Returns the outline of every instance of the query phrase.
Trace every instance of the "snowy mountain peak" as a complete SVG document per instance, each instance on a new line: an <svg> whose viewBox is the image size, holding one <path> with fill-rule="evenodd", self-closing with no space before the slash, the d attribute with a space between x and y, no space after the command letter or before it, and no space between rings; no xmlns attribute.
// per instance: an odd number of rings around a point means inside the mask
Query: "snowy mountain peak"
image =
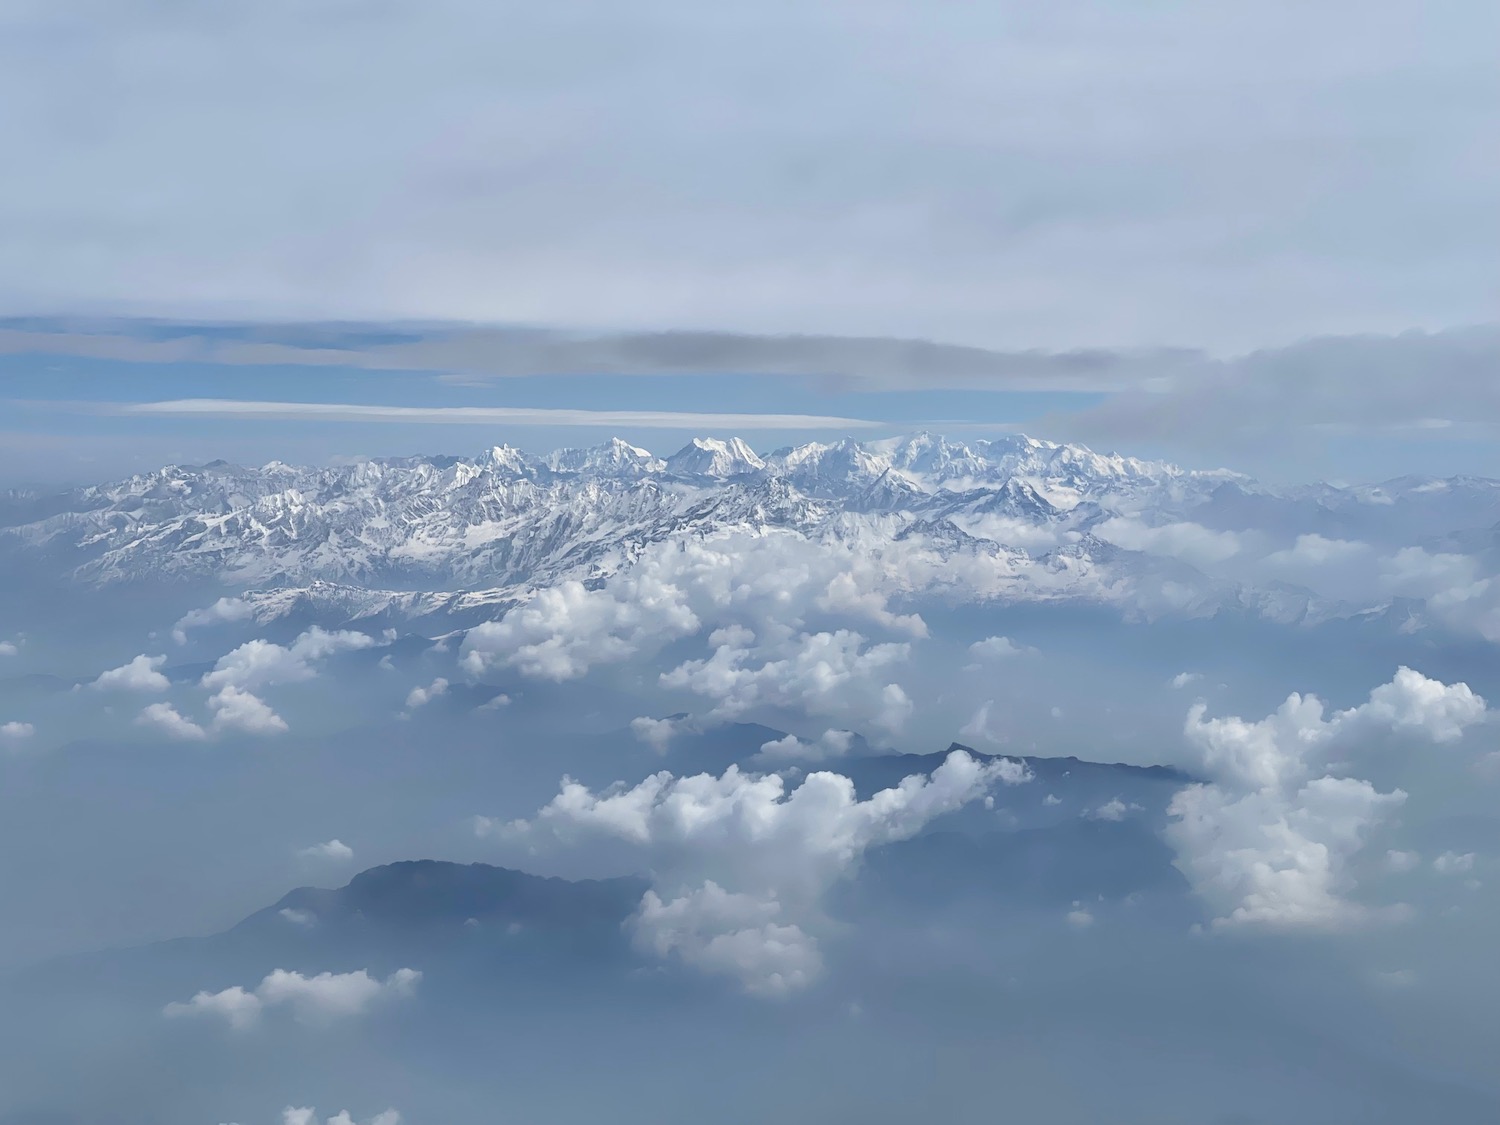
<svg viewBox="0 0 1500 1125"><path fill-rule="evenodd" d="M758 471L766 468L766 463L751 447L737 436L726 440L707 438L696 438L666 460L666 467L671 472L684 475L712 477L721 479Z"/></svg>
<svg viewBox="0 0 1500 1125"><path fill-rule="evenodd" d="M525 456L519 449L506 445L499 445L488 450L482 459L485 466L490 468L518 474L525 473L529 467Z"/></svg>
<svg viewBox="0 0 1500 1125"><path fill-rule="evenodd" d="M554 472L613 475L635 475L662 472L668 464L646 450L617 438L611 438L608 442L594 447L561 449L548 454L542 462Z"/></svg>

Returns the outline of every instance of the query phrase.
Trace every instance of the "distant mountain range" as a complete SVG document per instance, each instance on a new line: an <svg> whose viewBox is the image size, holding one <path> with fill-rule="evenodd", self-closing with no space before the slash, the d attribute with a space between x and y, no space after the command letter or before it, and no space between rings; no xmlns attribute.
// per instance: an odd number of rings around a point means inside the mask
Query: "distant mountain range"
<svg viewBox="0 0 1500 1125"><path fill-rule="evenodd" d="M1176 557L1142 551L1111 530L1124 520L1155 529L1187 521L1215 530L1263 529L1289 540L1303 533L1410 545L1429 541L1496 552L1500 481L1406 479L1379 486L1270 488L1228 471L1197 471L1018 436L964 443L925 433L883 441L814 443L760 455L740 440L697 439L665 459L617 439L599 446L532 456L502 445L473 458L435 457L371 460L334 467L175 465L125 480L53 494L15 493L0 498L0 563L65 577L92 587L144 582L211 582L244 592L260 620L298 614L324 624L430 619L455 628L473 624L566 579L603 583L657 544L738 534L794 536L815 548L845 548L873 557L917 554L937 564L964 557L979 563L955 598L1007 602L1070 600L1142 610L1170 582L1174 612L1200 616L1230 610L1288 622L1354 615L1377 607L1322 597L1288 583L1214 577Z"/></svg>

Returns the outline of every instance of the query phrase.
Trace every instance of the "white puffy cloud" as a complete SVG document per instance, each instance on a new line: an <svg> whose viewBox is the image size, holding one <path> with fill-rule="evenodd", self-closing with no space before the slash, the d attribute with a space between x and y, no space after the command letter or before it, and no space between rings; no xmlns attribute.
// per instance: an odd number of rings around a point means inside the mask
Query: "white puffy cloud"
<svg viewBox="0 0 1500 1125"><path fill-rule="evenodd" d="M1128 804L1117 797L1083 813L1086 818L1095 820L1113 822L1122 822L1131 811L1142 811L1142 806L1132 803Z"/></svg>
<svg viewBox="0 0 1500 1125"><path fill-rule="evenodd" d="M355 1120L346 1109L325 1120L324 1125L401 1125L402 1117L395 1109L387 1109L362 1123ZM282 1110L280 1125L319 1125L318 1113L314 1108L287 1106Z"/></svg>
<svg viewBox="0 0 1500 1125"><path fill-rule="evenodd" d="M1424 616L1460 633L1475 633L1490 640L1500 640L1500 584L1493 575L1486 575L1481 560L1461 554L1431 551L1419 546L1405 546L1391 552L1361 541L1334 539L1315 534L1303 534L1288 548L1274 552L1248 566L1245 576L1257 581L1273 580L1288 581L1347 602L1379 605L1393 598L1420 599L1425 605Z"/></svg>
<svg viewBox="0 0 1500 1125"><path fill-rule="evenodd" d="M1387 851L1385 865L1390 872L1400 874L1415 870L1421 861L1420 855L1414 852L1392 849Z"/></svg>
<svg viewBox="0 0 1500 1125"><path fill-rule="evenodd" d="M814 602L818 609L831 614L862 618L888 628L919 638L928 636L928 629L922 618L917 614L897 615L887 608L887 596L873 583L862 582L854 573L840 572L830 579L827 586Z"/></svg>
<svg viewBox="0 0 1500 1125"><path fill-rule="evenodd" d="M669 718L657 718L642 716L633 719L630 724L630 729L637 739L650 746L659 753L665 753L678 730L678 722Z"/></svg>
<svg viewBox="0 0 1500 1125"><path fill-rule="evenodd" d="M1079 901L1074 901L1072 908L1066 915L1066 920L1071 927L1082 930L1092 927L1095 922L1095 915Z"/></svg>
<svg viewBox="0 0 1500 1125"><path fill-rule="evenodd" d="M186 642L188 630L216 624L234 623L250 619L255 611L249 603L238 597L222 597L208 607L191 611L179 619L173 627L173 638L179 645Z"/></svg>
<svg viewBox="0 0 1500 1125"><path fill-rule="evenodd" d="M1272 928L1334 928L1360 921L1369 912L1346 897L1354 885L1349 865L1368 837L1407 797L1400 789L1381 794L1366 780L1331 775L1330 754L1356 751L1361 741L1383 732L1402 733L1438 743L1451 742L1486 715L1484 700L1462 683L1445 685L1403 666L1390 682L1374 689L1365 703L1325 717L1322 701L1293 693L1275 713L1253 723L1237 717L1206 720L1202 703L1190 709L1184 731L1210 781L1180 790L1170 804L1167 837L1178 853L1177 865L1216 912L1215 926L1257 925Z"/></svg>
<svg viewBox="0 0 1500 1125"><path fill-rule="evenodd" d="M364 1014L376 1004L413 995L422 973L403 967L382 981L372 977L364 970L338 974L326 972L310 977L294 972L278 969L267 975L252 993L239 985L214 993L200 991L190 1001L169 1003L163 1010L167 1017L211 1016L226 1019L232 1028L245 1029L255 1024L265 1009L287 1007L298 1021L314 1023Z"/></svg>
<svg viewBox="0 0 1500 1125"><path fill-rule="evenodd" d="M144 708L135 720L136 724L153 729L180 741L202 741L214 734L239 733L255 735L271 735L284 733L289 729L287 723L261 698L232 684L226 684L208 698L208 705L213 717L208 729L181 714L172 704L164 702L153 703Z"/></svg>
<svg viewBox="0 0 1500 1125"><path fill-rule="evenodd" d="M644 903L637 924L642 938L700 967L742 965L741 980L751 991L772 992L804 982L817 972L810 935L820 920L819 904L824 891L853 868L868 849L914 836L934 819L985 795L994 784L1018 784L1031 778L1023 763L1003 758L978 759L956 750L929 776L918 774L860 801L850 778L829 771L811 772L790 792L784 777L743 772L733 765L719 777L707 774L679 778L664 770L631 787L617 786L598 793L566 777L557 796L531 819L505 822L479 818L477 832L531 853L591 851L616 862L627 853L653 874L655 899Z"/></svg>
<svg viewBox="0 0 1500 1125"><path fill-rule="evenodd" d="M1097 523L1091 530L1101 538L1120 547L1183 561L1219 580L1265 591L1291 584L1338 603L1369 608L1385 606L1393 598L1418 599L1426 605L1420 617L1462 633L1475 633L1490 640L1500 640L1500 580L1482 558L1414 546L1394 547L1310 532L1295 535L1288 544L1284 532L1249 530L1216 530L1187 521L1152 524L1135 515L1117 515ZM1149 609L1159 601L1168 608L1185 609L1200 598L1193 588L1169 580L1134 586L1131 597L1138 607ZM1379 503L1378 496L1364 495L1365 503Z"/></svg>
<svg viewBox="0 0 1500 1125"><path fill-rule="evenodd" d="M908 660L911 645L903 642L868 645L864 636L845 629L830 633L803 634L781 647L782 654L770 659L758 659L758 651L742 643L721 643L709 658L687 661L660 676L661 685L669 689L686 690L713 700L712 718L737 718L757 708L798 711L810 715L842 717L857 720L853 725L872 725L888 731L900 730L913 708L901 685L886 680L891 668Z"/></svg>
<svg viewBox="0 0 1500 1125"><path fill-rule="evenodd" d="M1368 544L1360 541L1329 538L1315 533L1297 535L1291 547L1269 553L1260 560L1259 566L1279 578L1317 588L1323 586L1330 575L1348 576L1352 568L1367 570L1374 556L1374 549Z"/></svg>
<svg viewBox="0 0 1500 1125"><path fill-rule="evenodd" d="M591 590L574 580L539 591L530 602L509 611L498 622L485 622L469 631L462 645L463 666L478 675L493 665L512 667L530 677L560 682L581 677L595 664L620 663L644 649L698 632L701 623L684 599L680 590L640 564L602 590Z"/></svg>
<svg viewBox="0 0 1500 1125"><path fill-rule="evenodd" d="M701 972L734 977L750 994L779 997L809 985L821 972L822 958L816 941L799 927L777 921L783 909L777 900L727 892L710 880L701 887L665 903L653 890L648 890L630 923L636 948L664 959L674 956Z"/></svg>
<svg viewBox="0 0 1500 1125"><path fill-rule="evenodd" d="M1445 743L1458 739L1468 727L1482 720L1486 710L1485 701L1464 683L1446 685L1403 666L1398 671L1392 681L1375 689L1366 704L1334 716L1334 722L1360 722L1419 734L1436 742Z"/></svg>
<svg viewBox="0 0 1500 1125"><path fill-rule="evenodd" d="M166 656L149 656L141 653L124 665L101 673L91 686L103 690L150 691L156 692L165 691L170 687L170 680L158 670L166 663Z"/></svg>
<svg viewBox="0 0 1500 1125"><path fill-rule="evenodd" d="M436 677L430 685L413 687L406 698L405 705L407 711L422 707L433 700L446 694L450 685L448 680L442 677Z"/></svg>
<svg viewBox="0 0 1500 1125"><path fill-rule="evenodd" d="M136 724L157 730L175 739L185 741L197 741L207 738L207 732L198 724L180 714L170 703L158 702L146 706L136 718Z"/></svg>
<svg viewBox="0 0 1500 1125"><path fill-rule="evenodd" d="M232 684L227 684L209 698L208 704L214 715L212 724L215 731L224 732L236 731L254 735L267 735L285 733L289 726L273 709L257 696Z"/></svg>
<svg viewBox="0 0 1500 1125"><path fill-rule="evenodd" d="M1094 534L1105 541L1126 549L1180 559L1193 565L1208 568L1234 558L1247 548L1247 533L1230 531L1215 531L1196 523L1183 521L1153 526L1135 517L1116 516L1101 522L1093 528Z"/></svg>
<svg viewBox="0 0 1500 1125"><path fill-rule="evenodd" d="M974 662L964 667L966 671L979 671L986 665L1004 661L1019 655L1035 652L1027 646L1018 645L1007 637L998 635L985 638L968 646L968 652Z"/></svg>
<svg viewBox="0 0 1500 1125"><path fill-rule="evenodd" d="M0 724L0 740L18 742L32 737L36 731L34 725L28 722L13 720Z"/></svg>
<svg viewBox="0 0 1500 1125"><path fill-rule="evenodd" d="M306 859L327 860L338 862L348 862L354 858L354 850L340 840L336 838L328 841L300 849L298 855Z"/></svg>
<svg viewBox="0 0 1500 1125"><path fill-rule="evenodd" d="M375 646L378 642L369 635L355 631L328 631L315 626L297 637L288 647L261 639L249 641L219 658L212 670L203 676L201 685L213 691L229 686L245 691L253 691L271 685L304 681L315 677L317 672L313 665L339 652L363 649Z"/></svg>
<svg viewBox="0 0 1500 1125"><path fill-rule="evenodd" d="M172 1002L163 1009L163 1013L170 1018L193 1016L208 1016L225 1019L234 1029L244 1029L254 1025L259 1019L264 1004L258 993L248 991L240 986L233 986L215 993L201 991L186 1002Z"/></svg>
<svg viewBox="0 0 1500 1125"><path fill-rule="evenodd" d="M701 539L680 538L648 547L630 565L594 590L572 581L544 589L497 621L470 629L462 645L464 667L475 676L492 667L508 667L535 678L562 681L582 677L595 665L617 664L712 627L711 647L749 648L744 634L722 630L745 629L764 644L776 645L798 633L810 616L864 622L911 637L925 637L927 629L920 616L896 614L889 607L889 598L919 588L945 569L937 558L924 563L927 573L918 576L907 563L918 555L911 544L883 555L851 542L811 542L795 532L772 530L760 535L726 531Z"/></svg>
<svg viewBox="0 0 1500 1125"><path fill-rule="evenodd" d="M1354 884L1347 871L1349 860L1360 850L1370 830L1407 798L1404 792L1379 793L1368 781L1324 776L1289 790L1270 788L1238 794L1216 785L1189 786L1174 797L1168 812L1174 819L1166 834L1178 852L1177 863L1197 891L1219 914L1213 923L1220 927L1256 925L1274 929L1335 929L1362 920L1367 911L1344 897Z"/></svg>
<svg viewBox="0 0 1500 1125"><path fill-rule="evenodd" d="M1373 690L1367 702L1324 718L1324 705L1315 697L1293 693L1273 715L1253 723L1237 717L1204 720L1207 704L1198 703L1190 710L1185 732L1210 772L1234 783L1255 786L1275 785L1288 776L1305 770L1308 756L1329 746L1334 740L1385 729L1418 735L1439 743L1451 742L1485 716L1485 702L1464 683L1447 685L1402 666L1390 682Z"/></svg>
<svg viewBox="0 0 1500 1125"><path fill-rule="evenodd" d="M15 642L4 640L0 642L0 657L16 656L19 652L19 647Z"/></svg>
<svg viewBox="0 0 1500 1125"><path fill-rule="evenodd" d="M298 1020L313 1022L364 1014L376 1002L412 996L423 975L414 969L403 968L397 970L383 981L370 977L365 970L339 974L324 972L312 977L280 969L275 970L263 980L257 990L257 995L266 1007L288 1006Z"/></svg>
<svg viewBox="0 0 1500 1125"><path fill-rule="evenodd" d="M995 700L985 700L966 723L959 729L960 736L975 742L987 742L993 744L998 744L1006 741L1003 733L995 729L993 714L995 707Z"/></svg>
<svg viewBox="0 0 1500 1125"><path fill-rule="evenodd" d="M1476 859L1475 853L1456 853L1452 851L1446 851L1435 858L1432 864L1433 870L1440 874L1449 874L1466 873L1473 870Z"/></svg>
<svg viewBox="0 0 1500 1125"><path fill-rule="evenodd" d="M789 734L779 739L767 741L761 745L757 758L768 764L801 764L822 763L839 759L848 755L854 743L854 731L831 729L821 734L817 739L806 741Z"/></svg>
<svg viewBox="0 0 1500 1125"><path fill-rule="evenodd" d="M1195 682L1199 681L1203 678L1201 673L1185 671L1174 676L1170 682L1170 686L1179 690L1184 688Z"/></svg>
<svg viewBox="0 0 1500 1125"><path fill-rule="evenodd" d="M279 916L292 924L300 927L309 928L317 925L317 916L313 912L295 908L287 907L278 911Z"/></svg>

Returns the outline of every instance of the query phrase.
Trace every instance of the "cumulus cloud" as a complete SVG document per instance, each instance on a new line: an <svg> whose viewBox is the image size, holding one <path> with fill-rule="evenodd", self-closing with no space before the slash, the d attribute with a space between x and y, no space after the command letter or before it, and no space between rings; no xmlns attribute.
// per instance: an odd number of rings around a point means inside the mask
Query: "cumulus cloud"
<svg viewBox="0 0 1500 1125"><path fill-rule="evenodd" d="M1347 867L1373 827L1406 800L1405 792L1379 793L1368 781L1324 776L1289 790L1266 789L1235 795L1216 785L1192 786L1177 793L1168 809L1174 819L1167 836L1178 850L1178 864L1200 895L1222 912L1213 922L1220 927L1255 925L1276 929L1334 929L1354 923L1366 917L1366 909L1344 897L1353 886Z"/></svg>
<svg viewBox="0 0 1500 1125"><path fill-rule="evenodd" d="M1205 720L1207 705L1199 702L1190 710L1185 731L1190 743L1199 751L1205 768L1240 785L1271 786L1306 768L1308 755L1340 739L1386 730L1417 735L1438 743L1452 742L1486 715L1485 701L1462 682L1448 685L1402 666L1390 682L1374 689L1365 703L1324 717L1324 704L1315 697L1293 693L1274 714L1254 723L1235 717Z"/></svg>
<svg viewBox="0 0 1500 1125"><path fill-rule="evenodd" d="M254 735L268 735L284 733L289 729L287 723L259 697L232 684L227 684L209 698L208 704L213 713L213 729L220 732L238 732Z"/></svg>
<svg viewBox="0 0 1500 1125"><path fill-rule="evenodd" d="M1093 528L1094 534L1105 541L1126 549L1180 559L1195 566L1210 567L1224 562L1240 554L1247 546L1245 533L1230 531L1215 531L1196 523L1184 521L1153 525L1134 517L1116 516L1101 522Z"/></svg>
<svg viewBox="0 0 1500 1125"><path fill-rule="evenodd" d="M449 686L448 680L442 677L437 677L426 687L418 686L411 689L405 701L405 706L408 711L419 708L447 693Z"/></svg>
<svg viewBox="0 0 1500 1125"><path fill-rule="evenodd" d="M1182 689L1195 682L1199 681L1203 678L1201 673L1185 671L1174 676L1170 682L1170 686L1176 689Z"/></svg>
<svg viewBox="0 0 1500 1125"><path fill-rule="evenodd" d="M136 724L157 730L174 739L185 741L195 741L207 738L207 732L199 725L181 714L169 703L160 702L147 705L136 718Z"/></svg>
<svg viewBox="0 0 1500 1125"><path fill-rule="evenodd" d="M0 740L18 742L32 737L36 731L34 725L28 722L13 720L0 724Z"/></svg>
<svg viewBox="0 0 1500 1125"><path fill-rule="evenodd" d="M796 711L810 715L847 717L858 721L854 725L872 725L888 731L899 731L914 707L901 686L886 679L891 668L908 660L911 646L904 642L867 645L865 637L848 629L802 635L785 646L783 655L758 661L756 649L727 641L719 645L708 659L687 661L659 677L663 688L689 691L713 700L712 718L734 719L758 708Z"/></svg>
<svg viewBox="0 0 1500 1125"><path fill-rule="evenodd" d="M1349 564L1367 560L1374 550L1365 542L1331 538L1315 533L1306 533L1296 537L1291 547L1269 553L1261 561L1261 565L1289 580L1317 585L1317 575L1335 567L1346 568Z"/></svg>
<svg viewBox="0 0 1500 1125"><path fill-rule="evenodd" d="M994 700L985 700L966 723L959 729L960 736L975 742L986 742L998 745L1006 740L1004 734L995 728L993 714L996 705Z"/></svg>
<svg viewBox="0 0 1500 1125"><path fill-rule="evenodd" d="M634 718L630 724L630 729L637 739L650 746L659 753L665 753L679 728L678 722L670 718L656 718L643 716Z"/></svg>
<svg viewBox="0 0 1500 1125"><path fill-rule="evenodd" d="M93 683L93 687L103 690L143 691L158 692L167 690L170 686L170 680L158 670L166 663L166 656L150 656L141 653L124 665L101 673Z"/></svg>
<svg viewBox="0 0 1500 1125"><path fill-rule="evenodd" d="M1095 923L1095 917L1090 910L1079 901L1074 901L1072 908L1066 915L1066 920L1070 926L1076 929L1088 929Z"/></svg>
<svg viewBox="0 0 1500 1125"><path fill-rule="evenodd" d="M324 1125L401 1125L403 1119L395 1109L387 1109L362 1123L355 1120L346 1109L326 1119ZM310 1107L294 1107L288 1106L282 1112L281 1125L318 1125L317 1111Z"/></svg>
<svg viewBox="0 0 1500 1125"><path fill-rule="evenodd" d="M298 855L306 859L327 860L338 862L348 862L354 858L354 850L337 838L328 841L300 849Z"/></svg>
<svg viewBox="0 0 1500 1125"><path fill-rule="evenodd" d="M711 880L699 888L665 903L654 890L648 890L631 922L635 947L663 959L674 957L702 972L733 977L752 995L779 997L809 985L820 973L823 961L816 941L797 926L778 922L783 907L775 900L726 892Z"/></svg>
<svg viewBox="0 0 1500 1125"><path fill-rule="evenodd" d="M1456 853L1452 851L1446 851L1435 858L1432 864L1433 870L1440 874L1451 874L1466 873L1473 870L1476 859L1475 853Z"/></svg>
<svg viewBox="0 0 1500 1125"><path fill-rule="evenodd" d="M1387 851L1385 862L1386 869L1394 873L1400 874L1415 870L1421 862L1421 856L1415 852L1392 849Z"/></svg>
<svg viewBox="0 0 1500 1125"><path fill-rule="evenodd" d="M0 657L16 656L19 652L19 647L16 643L6 640L0 640Z"/></svg>
<svg viewBox="0 0 1500 1125"><path fill-rule="evenodd" d="M1403 666L1390 682L1374 689L1365 703L1325 717L1323 703L1314 697L1292 694L1274 714L1253 723L1237 717L1206 720L1202 703L1191 708L1184 731L1210 781L1181 789L1171 801L1167 837L1178 852L1177 864L1201 896L1218 912L1215 926L1257 925L1272 928L1335 928L1357 922L1369 913L1346 896L1354 887L1349 864L1371 834L1407 797L1400 789L1381 794L1366 780L1329 774L1331 752L1356 750L1361 741L1385 730L1440 743L1452 742L1486 715L1484 700L1462 683L1446 685Z"/></svg>
<svg viewBox="0 0 1500 1125"><path fill-rule="evenodd" d="M887 608L887 596L876 587L862 583L854 574L843 572L833 576L814 603L817 608L827 613L861 618L882 626L920 638L928 635L927 626L921 617L915 614L897 615Z"/></svg>
<svg viewBox="0 0 1500 1125"><path fill-rule="evenodd" d="M826 731L814 740L806 741L789 734L779 739L767 741L761 745L756 758L768 764L808 764L829 762L848 756L854 744L854 731L832 729Z"/></svg>
<svg viewBox="0 0 1500 1125"><path fill-rule="evenodd" d="M484 703L475 708L475 713L478 714L498 711L512 704L512 697L506 693L497 693Z"/></svg>
<svg viewBox="0 0 1500 1125"><path fill-rule="evenodd" d="M477 675L494 665L514 667L526 676L560 682L584 676L594 664L620 663L640 651L698 631L701 622L682 600L680 591L650 573L632 573L603 591L588 590L581 582L571 581L540 591L528 604L508 611L500 621L483 623L468 632L462 646L464 668Z"/></svg>
<svg viewBox="0 0 1500 1125"><path fill-rule="evenodd" d="M530 853L591 851L602 858L629 854L653 874L655 899L644 902L638 923L641 940L716 973L736 964L743 984L752 991L775 992L804 982L817 972L808 935L819 922L822 893L851 870L868 849L914 836L934 819L985 795L994 784L1019 784L1031 778L1023 763L1003 758L978 759L956 750L930 776L918 774L861 801L850 778L829 771L812 772L789 792L784 777L743 772L733 765L719 777L707 774L679 778L663 770L632 787L618 786L598 792L566 778L557 796L531 819L503 822L480 817L475 826L480 834Z"/></svg>
<svg viewBox="0 0 1500 1125"><path fill-rule="evenodd" d="M216 992L199 991L189 1002L171 1002L162 1011L169 1019L189 1016L223 1018L234 1029L249 1028L258 1022L264 1004L260 996L238 985Z"/></svg>
<svg viewBox="0 0 1500 1125"><path fill-rule="evenodd" d="M289 1009L299 1022L316 1023L362 1015L377 1004L412 996L423 974L403 967L382 981L371 977L366 970L337 974L326 972L311 977L278 968L266 976L252 992L238 985L213 993L201 990L190 1001L169 1003L162 1011L170 1018L206 1016L225 1019L232 1028L244 1029L255 1025L264 1010L281 1007Z"/></svg>
<svg viewBox="0 0 1500 1125"><path fill-rule="evenodd" d="M498 620L470 629L462 645L464 668L476 676L493 667L513 668L527 676L560 682L581 677L596 665L617 664L712 627L711 648L747 649L752 639L772 648L796 636L811 617L863 622L910 637L925 637L926 626L919 616L894 613L888 599L916 587L944 569L939 561L926 562L927 574L917 575L910 567L916 550L907 544L886 558L852 542L812 543L794 532L774 530L758 535L729 530L701 539L679 539L647 547L631 565L594 590L574 581L545 589Z"/></svg>
<svg viewBox="0 0 1500 1125"><path fill-rule="evenodd" d="M1114 798L1084 813L1085 817L1089 819L1112 822L1122 822L1131 811L1142 811L1142 806L1134 803L1127 804L1118 797Z"/></svg>
<svg viewBox="0 0 1500 1125"><path fill-rule="evenodd" d="M240 597L220 597L212 606L191 611L179 619L173 627L173 640L180 645L186 643L188 630L217 624L236 623L250 619L254 613L252 605Z"/></svg>
<svg viewBox="0 0 1500 1125"><path fill-rule="evenodd" d="M310 680L317 675L315 664L337 653L374 647L378 642L369 635L355 631L329 631L315 626L297 637L288 647L261 639L251 640L219 658L213 669L202 677L202 685L212 691L229 687L252 692L267 686Z"/></svg>
<svg viewBox="0 0 1500 1125"><path fill-rule="evenodd" d="M969 646L968 651L977 664L1004 660L1011 657L1033 651L1025 646L1017 644L1008 637L996 635L988 637Z"/></svg>

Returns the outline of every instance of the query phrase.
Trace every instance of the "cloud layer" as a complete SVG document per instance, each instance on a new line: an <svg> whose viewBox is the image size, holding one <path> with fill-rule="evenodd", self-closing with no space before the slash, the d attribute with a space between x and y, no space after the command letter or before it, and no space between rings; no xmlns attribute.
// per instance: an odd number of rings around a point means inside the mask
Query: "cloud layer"
<svg viewBox="0 0 1500 1125"><path fill-rule="evenodd" d="M426 6L265 4L218 9L73 1L24 5L12 16L0 97L13 106L11 175L0 194L10 230L0 300L36 308L247 309L280 316L445 318L914 336L1028 348L1183 340L1235 346L1324 332L1472 321L1492 310L1497 163L1477 140L1495 133L1492 9L1466 2L1438 21L1411 0L1369 6L1246 3L1138 8L1095 3L1025 9L898 2L810 7L781 0L731 7L715 18L660 0L620 10L589 0L544 6L453 0ZM1264 61L1275 54L1278 80L1262 98ZM275 87L266 88L263 59L279 57Z"/></svg>
<svg viewBox="0 0 1500 1125"><path fill-rule="evenodd" d="M480 835L531 854L592 854L599 861L631 855L653 875L654 887L641 904L633 926L638 945L705 971L735 976L748 991L775 996L811 983L822 962L812 930L820 924L819 900L832 883L850 873L868 849L915 836L935 819L984 796L993 786L1021 784L1030 778L1023 763L1003 758L978 759L956 750L930 775L914 775L861 801L848 777L832 772L811 772L792 790L780 775L747 773L732 765L721 777L707 774L679 778L664 770L635 785L597 792L566 778L558 795L532 818L505 822L481 817L475 824Z"/></svg>
<svg viewBox="0 0 1500 1125"><path fill-rule="evenodd" d="M1484 701L1462 683L1447 685L1403 666L1391 681L1374 689L1364 704L1326 716L1323 703L1314 697L1292 694L1275 713L1257 721L1206 718L1206 704L1198 703L1189 712L1184 732L1210 782L1181 789L1170 805L1167 839L1178 851L1177 865L1216 914L1214 926L1283 929L1337 929L1368 918L1368 908L1348 897L1354 886L1350 865L1374 831L1408 798L1400 789L1380 793L1369 781L1336 773L1335 755L1358 755L1366 742L1381 737L1442 744L1453 742L1487 715Z"/></svg>
<svg viewBox="0 0 1500 1125"><path fill-rule="evenodd" d="M236 985L214 993L201 991L186 1002L174 1002L166 1006L163 1013L170 1018L206 1016L222 1018L234 1029L245 1030L257 1024L264 1010L285 1007L301 1022L316 1023L363 1015L376 1004L413 995L422 973L403 967L382 981L371 977L366 970L335 974L327 971L308 978L300 973L278 969L267 975L253 991Z"/></svg>

